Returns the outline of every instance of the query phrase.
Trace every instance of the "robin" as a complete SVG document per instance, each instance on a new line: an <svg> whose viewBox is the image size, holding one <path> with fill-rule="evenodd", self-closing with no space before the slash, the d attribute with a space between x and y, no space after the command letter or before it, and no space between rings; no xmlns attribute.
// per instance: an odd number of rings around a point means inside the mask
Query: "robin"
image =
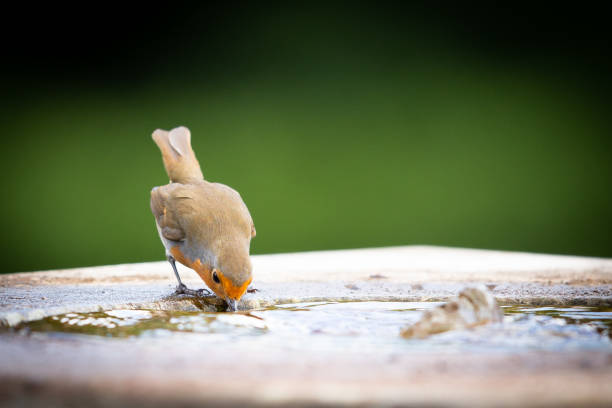
<svg viewBox="0 0 612 408"><path fill-rule="evenodd" d="M160 238L165 248L167 258L178 281L177 293L183 293L191 295L202 295L210 292L204 289L196 290L189 289L182 283L176 267L176 261L194 270L214 293L227 302L231 310L236 311L238 302L246 291L252 280L252 265L249 257L250 243L256 232L252 218L239 193L225 185L206 181L191 146L191 133L186 127L180 127L167 131L157 129L151 136L161 151L163 162L170 180L169 184L153 188L151 192L151 209L155 218Z"/></svg>

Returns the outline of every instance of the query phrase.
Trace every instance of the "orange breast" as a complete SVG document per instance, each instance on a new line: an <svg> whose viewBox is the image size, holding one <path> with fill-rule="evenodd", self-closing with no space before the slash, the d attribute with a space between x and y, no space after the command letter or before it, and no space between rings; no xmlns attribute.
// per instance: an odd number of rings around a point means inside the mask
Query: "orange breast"
<svg viewBox="0 0 612 408"><path fill-rule="evenodd" d="M239 286L235 286L230 279L226 278L221 271L217 271L225 293L220 293L217 289L219 284L215 284L212 278L212 269L207 265L202 264L200 259L191 260L184 255L178 246L170 248L170 251L173 257L182 264L194 270L198 274L208 287L216 293L220 297L228 296L232 299L239 300L246 291L252 280L248 280Z"/></svg>
<svg viewBox="0 0 612 408"><path fill-rule="evenodd" d="M193 261L187 258L182 252L178 246L175 246L170 249L170 251L175 260L188 267L193 269L192 265Z"/></svg>
<svg viewBox="0 0 612 408"><path fill-rule="evenodd" d="M209 288L214 289L214 285L212 284L211 269L206 265L202 264L200 258L193 261L186 257L182 252L178 246L175 246L170 249L171 254L177 261L186 266L194 270L199 275Z"/></svg>

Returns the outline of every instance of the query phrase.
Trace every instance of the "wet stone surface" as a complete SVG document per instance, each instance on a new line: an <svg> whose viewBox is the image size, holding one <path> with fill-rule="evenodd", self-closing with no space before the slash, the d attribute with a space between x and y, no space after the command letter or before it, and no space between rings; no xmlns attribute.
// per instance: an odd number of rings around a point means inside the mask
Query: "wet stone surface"
<svg viewBox="0 0 612 408"><path fill-rule="evenodd" d="M344 406L352 404L383 406L612 406L612 348L611 344L612 260L428 247L391 248L254 256L256 293L245 295L239 313L224 313L223 300L174 296L174 279L167 263L161 262L0 276L0 406L148 406ZM411 339L401 338L400 330L420 320L426 313L459 294L466 285L484 284L504 312L501 321ZM193 272L179 268L188 287L198 288L203 285Z"/></svg>
<svg viewBox="0 0 612 408"><path fill-rule="evenodd" d="M261 340L263 347L286 347L290 345L299 350L316 344L325 345L333 352L355 348L361 351L385 346L389 351L411 347L429 349L440 347L445 351L466 349L494 351L602 349L611 351L612 309L592 307L533 307L517 305L502 306L505 315L502 322L463 330L455 330L417 341L398 338L401 326L418 321L426 310L439 306L440 302L314 302L282 305L254 311L237 313L176 312L124 309L87 313L70 313L25 323L4 333L23 334L33 332L46 333L52 336L58 333L91 335L117 338L134 337L142 339L205 334L216 334L197 338L198 343L217 342L241 346L235 339L244 337L251 347Z"/></svg>
<svg viewBox="0 0 612 408"><path fill-rule="evenodd" d="M416 386L444 382L446 391L459 394L466 375L481 386L493 386L502 379L525 377L536 381L535 387L541 391L544 379L562 375L566 382L575 373L593 385L593 375L601 381L612 379L612 309L596 307L536 307L521 305L502 305L503 321L463 330L454 330L420 339L405 339L400 336L400 327L419 321L425 312L440 306L442 302L302 302L237 313L117 309L100 312L62 314L4 329L0 335L0 354L14 376L34 371L46 386L57 381L80 384L78 389L91 389L94 394L111 390L119 395L138 396L137 400L120 400L128 406L151 403L145 396L163 391L161 397L181 389L179 401L195 404L201 392L210 397L219 392L265 403L283 403L294 400L296 395L309 402L309 390L346 390L347 385L367 383L370 393L352 391L345 402L374 398L373 389L383 390L396 382L410 381L412 385L401 388L414 394ZM394 405L408 396L394 393L373 399ZM473 395L467 399L471 405L517 403L516 396L501 403L488 399L473 401ZM236 377L255 387L245 393ZM314 401L330 403L325 397L319 396ZM274 383L276 388L266 388L266 382Z"/></svg>

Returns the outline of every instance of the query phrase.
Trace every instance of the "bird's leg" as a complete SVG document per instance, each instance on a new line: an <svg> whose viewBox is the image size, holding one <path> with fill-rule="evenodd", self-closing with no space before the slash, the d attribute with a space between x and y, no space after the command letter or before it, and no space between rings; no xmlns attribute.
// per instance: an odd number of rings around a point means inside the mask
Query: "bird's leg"
<svg viewBox="0 0 612 408"><path fill-rule="evenodd" d="M177 279L178 283L177 290L176 288L175 294L180 294L185 293L186 286L183 284L178 273L175 263L175 258L168 254L167 258L173 269L175 275Z"/></svg>
<svg viewBox="0 0 612 408"><path fill-rule="evenodd" d="M206 289L193 290L186 287L182 282L178 273L175 263L175 258L168 254L168 260L172 266L173 270L178 282L178 285L175 294L186 294L192 296L204 296L209 295L212 293Z"/></svg>

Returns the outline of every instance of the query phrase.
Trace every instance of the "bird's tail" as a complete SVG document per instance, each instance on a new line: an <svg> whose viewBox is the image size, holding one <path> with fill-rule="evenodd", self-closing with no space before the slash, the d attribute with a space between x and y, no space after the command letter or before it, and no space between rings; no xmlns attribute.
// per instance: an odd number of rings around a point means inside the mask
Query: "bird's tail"
<svg viewBox="0 0 612 408"><path fill-rule="evenodd" d="M189 130L185 127L178 127L168 131L158 129L153 132L152 137L155 142L161 151L164 165L171 182L186 184L202 181L203 177L200 166L191 147L191 135Z"/></svg>

